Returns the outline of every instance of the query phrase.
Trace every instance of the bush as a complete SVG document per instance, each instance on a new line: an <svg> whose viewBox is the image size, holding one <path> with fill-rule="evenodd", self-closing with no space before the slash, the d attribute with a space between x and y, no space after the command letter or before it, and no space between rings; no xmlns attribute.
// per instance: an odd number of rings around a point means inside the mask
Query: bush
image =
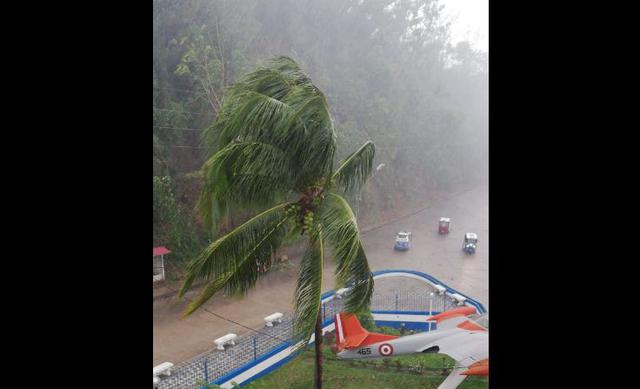
<svg viewBox="0 0 640 389"><path fill-rule="evenodd" d="M392 327L388 327L385 326L381 327L377 327L376 330L381 333L391 335L400 336L402 335L400 330Z"/></svg>
<svg viewBox="0 0 640 389"><path fill-rule="evenodd" d="M207 383L203 381L199 381L198 384L202 386L200 387L203 389L217 389L221 388L221 387L215 384L209 383Z"/></svg>
<svg viewBox="0 0 640 389"><path fill-rule="evenodd" d="M153 240L154 246L165 245L173 252L168 259L173 264L178 265L191 259L202 249L206 242L204 232L195 225L192 213L177 201L175 195L175 185L170 176L153 176Z"/></svg>
<svg viewBox="0 0 640 389"><path fill-rule="evenodd" d="M361 324L363 328L369 331L376 331L377 329L372 315L370 309L364 309L356 313L356 316Z"/></svg>

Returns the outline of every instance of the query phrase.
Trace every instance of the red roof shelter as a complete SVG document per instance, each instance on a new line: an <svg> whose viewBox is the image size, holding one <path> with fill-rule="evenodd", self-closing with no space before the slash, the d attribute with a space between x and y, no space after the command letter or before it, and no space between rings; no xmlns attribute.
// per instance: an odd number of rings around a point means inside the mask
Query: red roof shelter
<svg viewBox="0 0 640 389"><path fill-rule="evenodd" d="M164 260L164 255L171 253L171 251L163 246L153 248L153 282L159 281L163 281L165 279Z"/></svg>
<svg viewBox="0 0 640 389"><path fill-rule="evenodd" d="M163 246L159 246L161 247L157 247L153 248L153 256L159 256L171 253L171 251L165 247Z"/></svg>

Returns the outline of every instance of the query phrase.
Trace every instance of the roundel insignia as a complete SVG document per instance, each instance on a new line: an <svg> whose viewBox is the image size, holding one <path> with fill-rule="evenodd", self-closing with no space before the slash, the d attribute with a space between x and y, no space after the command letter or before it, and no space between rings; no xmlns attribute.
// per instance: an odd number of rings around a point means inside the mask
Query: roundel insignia
<svg viewBox="0 0 640 389"><path fill-rule="evenodd" d="M387 343L380 345L378 349L380 355L384 356L388 356L393 354L393 347L389 344L385 344Z"/></svg>

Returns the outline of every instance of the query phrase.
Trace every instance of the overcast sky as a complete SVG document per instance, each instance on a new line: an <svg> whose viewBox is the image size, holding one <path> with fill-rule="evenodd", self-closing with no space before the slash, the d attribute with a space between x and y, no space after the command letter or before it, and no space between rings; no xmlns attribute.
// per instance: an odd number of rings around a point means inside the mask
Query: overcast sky
<svg viewBox="0 0 640 389"><path fill-rule="evenodd" d="M444 15L452 22L451 27L452 41L455 43L464 40L470 41L475 48L488 52L488 0L441 0L440 3L444 5Z"/></svg>

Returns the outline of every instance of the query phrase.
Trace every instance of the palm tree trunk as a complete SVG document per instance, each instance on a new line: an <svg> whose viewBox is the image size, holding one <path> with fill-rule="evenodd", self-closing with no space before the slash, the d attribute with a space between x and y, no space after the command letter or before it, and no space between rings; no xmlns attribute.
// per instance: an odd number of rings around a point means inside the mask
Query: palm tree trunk
<svg viewBox="0 0 640 389"><path fill-rule="evenodd" d="M322 308L318 312L315 330L315 357L316 355L315 364L315 378L314 389L322 389L322 373L323 353L322 320L322 314L321 316Z"/></svg>

